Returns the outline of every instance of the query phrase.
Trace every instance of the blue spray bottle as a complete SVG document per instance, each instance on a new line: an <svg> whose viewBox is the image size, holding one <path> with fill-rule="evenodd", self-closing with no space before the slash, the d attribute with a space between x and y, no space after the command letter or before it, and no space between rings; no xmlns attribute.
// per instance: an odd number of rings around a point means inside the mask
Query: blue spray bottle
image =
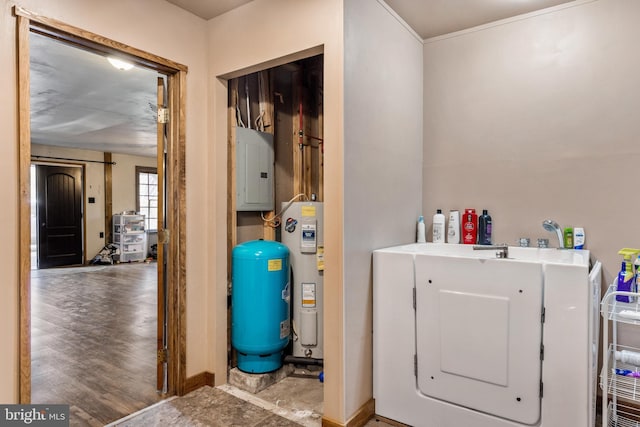
<svg viewBox="0 0 640 427"><path fill-rule="evenodd" d="M623 256L623 261L621 265L621 269L618 275L616 291L631 292L637 292L633 268L633 259L637 257L640 252L640 249L624 248L617 253ZM616 300L625 303L635 302L635 297L624 295L616 295Z"/></svg>

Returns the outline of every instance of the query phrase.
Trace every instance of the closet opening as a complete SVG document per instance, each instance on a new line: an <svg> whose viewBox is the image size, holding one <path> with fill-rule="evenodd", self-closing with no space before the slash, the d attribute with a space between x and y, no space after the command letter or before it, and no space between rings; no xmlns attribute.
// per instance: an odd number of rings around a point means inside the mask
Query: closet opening
<svg viewBox="0 0 640 427"><path fill-rule="evenodd" d="M228 344L229 387L240 389L291 411L304 411L310 419L321 419L323 404L323 279L324 273L323 204L324 198L323 155L325 142L323 136L323 55L318 55L228 80L228 195ZM266 270L260 269L261 259L246 259L247 254L268 257Z"/></svg>

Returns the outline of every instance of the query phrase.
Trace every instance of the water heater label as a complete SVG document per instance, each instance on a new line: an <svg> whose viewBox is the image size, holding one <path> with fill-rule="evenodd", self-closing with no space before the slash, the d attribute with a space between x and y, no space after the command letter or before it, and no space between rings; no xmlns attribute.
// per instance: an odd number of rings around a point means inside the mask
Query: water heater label
<svg viewBox="0 0 640 427"><path fill-rule="evenodd" d="M316 215L316 207L314 206L302 206L301 209L301 215L304 217L315 217Z"/></svg>
<svg viewBox="0 0 640 427"><path fill-rule="evenodd" d="M315 249L316 243L316 226L309 224L302 224L302 246L307 247L314 247Z"/></svg>
<svg viewBox="0 0 640 427"><path fill-rule="evenodd" d="M316 283L302 283L302 308L312 308L316 307Z"/></svg>
<svg viewBox="0 0 640 427"><path fill-rule="evenodd" d="M280 323L280 339L282 339L287 338L290 334L290 322L288 318Z"/></svg>
<svg viewBox="0 0 640 427"><path fill-rule="evenodd" d="M282 259L269 259L267 265L268 271L278 271L282 270Z"/></svg>
<svg viewBox="0 0 640 427"><path fill-rule="evenodd" d="M324 271L324 247L322 246L318 246L317 249L317 254L316 258L317 270L320 271Z"/></svg>

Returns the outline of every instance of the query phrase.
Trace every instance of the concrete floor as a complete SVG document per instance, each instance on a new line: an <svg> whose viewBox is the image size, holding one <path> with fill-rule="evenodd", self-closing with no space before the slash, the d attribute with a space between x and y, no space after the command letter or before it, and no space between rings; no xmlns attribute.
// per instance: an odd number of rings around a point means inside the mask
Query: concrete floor
<svg viewBox="0 0 640 427"><path fill-rule="evenodd" d="M169 399L113 423L108 426L138 427L165 426L197 427L206 426L219 427L236 426L240 427L255 426L266 427L270 426L285 427L301 426L310 427L321 427L321 422L323 407L323 384L318 381L316 372L296 369L293 374L257 393L253 394L231 385L225 385L214 388L210 387L203 387L183 397ZM365 427L385 427L391 425L372 418Z"/></svg>
<svg viewBox="0 0 640 427"><path fill-rule="evenodd" d="M241 390L243 384L221 386L220 388L229 393L262 407L299 424L306 427L321 427L321 422L323 410L323 385L318 379L318 375L321 368L315 367L304 369L297 367L285 378L254 394ZM374 418L367 423L365 427L383 427L391 425Z"/></svg>
<svg viewBox="0 0 640 427"><path fill-rule="evenodd" d="M316 375L308 374L301 370L296 370L293 374L254 394L243 390L233 385L219 386L220 389L252 404L263 408L306 427L320 427L323 410L323 385L318 380Z"/></svg>

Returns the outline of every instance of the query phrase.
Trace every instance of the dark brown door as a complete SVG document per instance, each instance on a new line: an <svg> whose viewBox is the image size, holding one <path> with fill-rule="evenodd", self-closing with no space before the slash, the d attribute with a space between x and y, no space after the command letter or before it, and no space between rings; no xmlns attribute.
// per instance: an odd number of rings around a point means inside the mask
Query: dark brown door
<svg viewBox="0 0 640 427"><path fill-rule="evenodd" d="M37 218L38 222L38 269L79 264L83 264L82 247L82 171L80 167L70 167L43 165L36 165Z"/></svg>

